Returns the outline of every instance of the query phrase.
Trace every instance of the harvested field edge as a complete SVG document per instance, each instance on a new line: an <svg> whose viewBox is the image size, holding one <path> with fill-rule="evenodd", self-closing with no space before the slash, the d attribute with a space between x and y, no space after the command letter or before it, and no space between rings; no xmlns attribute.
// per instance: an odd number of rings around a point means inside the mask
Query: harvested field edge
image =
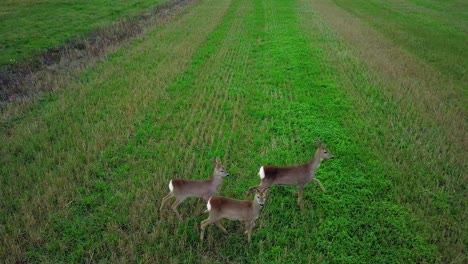
<svg viewBox="0 0 468 264"><path fill-rule="evenodd" d="M119 20L106 27L100 28L87 35L71 40L60 47L50 49L18 64L4 66L0 71L0 113L4 112L8 104L14 102L29 102L35 98L39 98L43 93L58 90L72 80L78 77L79 73L95 64L100 59L119 48L125 43L132 39L143 35L147 29L160 25L166 20L180 12L188 5L198 0L171 0L129 18Z"/></svg>

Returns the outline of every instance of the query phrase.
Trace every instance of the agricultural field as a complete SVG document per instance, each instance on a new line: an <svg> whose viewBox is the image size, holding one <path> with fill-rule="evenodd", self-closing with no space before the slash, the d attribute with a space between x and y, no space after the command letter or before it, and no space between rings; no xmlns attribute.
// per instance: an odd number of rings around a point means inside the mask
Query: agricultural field
<svg viewBox="0 0 468 264"><path fill-rule="evenodd" d="M92 0L72 1L46 0L42 1L32 0L4 0L0 2L0 47L2 52L0 59L0 67L9 64L20 62L48 49L63 45L63 42L75 39L79 36L86 34L98 28L106 26L116 20L134 15L148 8L167 2L166 0L117 0L119 1L110 0L90 1Z"/></svg>
<svg viewBox="0 0 468 264"><path fill-rule="evenodd" d="M81 73L78 79L57 90L25 103L13 102L1 112L0 178L0 258L6 262L46 262L247 263L466 263L467 217L466 65L467 19L468 5L460 1L415 0L326 1L314 0L197 0L168 20ZM324 193L314 184L305 185L303 210L297 206L297 188L292 186L272 186L249 245L242 223L223 220L227 235L214 226L207 227L204 241L200 241L200 222L207 218L203 200L189 199L179 206L182 221L167 207L159 211L161 200L168 192L168 183L173 178L205 179L212 175L215 157L219 157L229 173L218 194L242 200L248 188L259 183L258 170L263 164L288 165L307 162L314 155L318 137L336 158L324 161L315 175L329 192Z"/></svg>

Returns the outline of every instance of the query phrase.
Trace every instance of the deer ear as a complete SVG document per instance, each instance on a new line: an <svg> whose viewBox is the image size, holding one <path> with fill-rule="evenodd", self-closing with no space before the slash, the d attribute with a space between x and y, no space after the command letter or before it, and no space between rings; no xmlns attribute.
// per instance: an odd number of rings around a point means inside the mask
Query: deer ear
<svg viewBox="0 0 468 264"><path fill-rule="evenodd" d="M215 164L217 165L221 165L221 161L219 157L216 157L215 160Z"/></svg>
<svg viewBox="0 0 468 264"><path fill-rule="evenodd" d="M252 193L253 193L256 188L255 187L251 187L246 194L246 199L248 199Z"/></svg>
<svg viewBox="0 0 468 264"><path fill-rule="evenodd" d="M317 147L321 147L322 145L321 141L319 140L321 139L317 139L317 143L316 141L317 145Z"/></svg>
<svg viewBox="0 0 468 264"><path fill-rule="evenodd" d="M263 194L266 196L268 194L269 190L269 188L267 188L263 190Z"/></svg>

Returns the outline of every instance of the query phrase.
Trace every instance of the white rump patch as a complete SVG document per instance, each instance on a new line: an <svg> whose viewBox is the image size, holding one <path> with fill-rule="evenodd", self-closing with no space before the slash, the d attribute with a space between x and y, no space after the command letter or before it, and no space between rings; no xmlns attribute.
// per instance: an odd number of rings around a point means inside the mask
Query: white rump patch
<svg viewBox="0 0 468 264"><path fill-rule="evenodd" d="M169 184L170 193L171 192L173 192L173 188L172 179Z"/></svg>
<svg viewBox="0 0 468 264"><path fill-rule="evenodd" d="M207 211L210 211L211 210L211 206L210 202L211 200L211 196L207 203Z"/></svg>
<svg viewBox="0 0 468 264"><path fill-rule="evenodd" d="M265 177L264 167L262 166L259 171L259 177L262 179L266 178Z"/></svg>

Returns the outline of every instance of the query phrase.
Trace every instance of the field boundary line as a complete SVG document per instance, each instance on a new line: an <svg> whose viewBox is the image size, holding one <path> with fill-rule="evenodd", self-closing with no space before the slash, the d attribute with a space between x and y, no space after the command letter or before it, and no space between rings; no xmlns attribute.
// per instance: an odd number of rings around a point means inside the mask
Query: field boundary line
<svg viewBox="0 0 468 264"><path fill-rule="evenodd" d="M187 6L199 0L172 0L126 19L120 19L108 26L98 29L83 37L73 39L57 48L50 49L22 63L15 65L8 65L0 69L0 114L8 114L8 108L11 103L22 104L30 102L47 92L59 90L78 77L81 72L93 66L96 62L119 49L126 43L135 38L143 36L147 31L161 25L167 20L181 12Z"/></svg>

